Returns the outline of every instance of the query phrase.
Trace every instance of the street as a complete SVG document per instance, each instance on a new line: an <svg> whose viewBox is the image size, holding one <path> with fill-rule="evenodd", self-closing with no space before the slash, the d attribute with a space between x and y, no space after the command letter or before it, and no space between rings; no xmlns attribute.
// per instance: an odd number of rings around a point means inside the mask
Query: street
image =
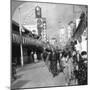
<svg viewBox="0 0 90 90"><path fill-rule="evenodd" d="M35 64L29 64L22 68L17 72L17 80L13 82L11 86L13 87L11 88L29 88L42 87L57 86L65 86L65 78L63 73L62 72L60 73L55 77L53 77L53 76L49 71L47 67L43 61L41 61Z"/></svg>

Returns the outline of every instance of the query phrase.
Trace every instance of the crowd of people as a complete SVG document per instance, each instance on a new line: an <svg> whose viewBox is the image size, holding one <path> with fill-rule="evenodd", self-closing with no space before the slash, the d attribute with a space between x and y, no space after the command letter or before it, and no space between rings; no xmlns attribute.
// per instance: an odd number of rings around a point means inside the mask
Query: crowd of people
<svg viewBox="0 0 90 90"><path fill-rule="evenodd" d="M83 51L80 53L76 50L74 46L73 45L72 49L68 50L70 49L56 50L52 48L51 51L44 50L43 55L43 59L49 70L49 72L51 72L53 76L54 77L58 75L58 74L62 72L64 74L65 78L66 85L70 85L72 80L76 81L75 82L75 85L87 85L87 52L85 51Z"/></svg>
<svg viewBox="0 0 90 90"><path fill-rule="evenodd" d="M51 50L44 49L42 54L39 55L41 60L43 60L48 68L49 72L51 72L53 76L54 77L55 77L61 73L63 73L65 77L66 86L67 85L71 85L71 82L74 81L75 81L75 85L87 85L87 70L88 72L87 68L88 66L87 53L86 51L78 52L80 51L76 50L75 46L76 42L72 43L71 42L71 46L70 48L60 49L59 50L54 48L51 48ZM12 63L12 76L15 80L16 78L16 62ZM38 58L36 52L33 54L33 52L31 52L32 58L31 56L30 59L31 61L33 57L33 59L34 62L38 62ZM17 60L15 59L14 59L15 61Z"/></svg>

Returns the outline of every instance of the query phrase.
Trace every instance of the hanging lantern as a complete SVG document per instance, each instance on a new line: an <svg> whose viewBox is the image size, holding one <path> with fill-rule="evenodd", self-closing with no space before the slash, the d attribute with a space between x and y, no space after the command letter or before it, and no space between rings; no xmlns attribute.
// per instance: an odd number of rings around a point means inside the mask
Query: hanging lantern
<svg viewBox="0 0 90 90"><path fill-rule="evenodd" d="M43 25L42 18L38 18L37 21L37 23L38 35L41 36L41 33L43 29Z"/></svg>
<svg viewBox="0 0 90 90"><path fill-rule="evenodd" d="M46 22L46 18L42 18L43 22L43 29L46 29L47 28L46 25L47 27Z"/></svg>
<svg viewBox="0 0 90 90"><path fill-rule="evenodd" d="M36 6L35 11L36 18L41 18L41 8L38 6Z"/></svg>

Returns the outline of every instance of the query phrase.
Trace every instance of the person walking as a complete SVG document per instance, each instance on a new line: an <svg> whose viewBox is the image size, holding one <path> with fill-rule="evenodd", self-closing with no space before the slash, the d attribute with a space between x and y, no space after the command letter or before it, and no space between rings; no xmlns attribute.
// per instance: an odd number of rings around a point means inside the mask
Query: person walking
<svg viewBox="0 0 90 90"><path fill-rule="evenodd" d="M81 58L79 62L78 63L78 85L87 85L87 53L88 52L84 51L82 52L81 53Z"/></svg>
<svg viewBox="0 0 90 90"><path fill-rule="evenodd" d="M67 63L68 68L69 80L68 85L70 85L71 81L72 79L73 81L73 74L74 70L73 59L71 53L72 52L68 52Z"/></svg>
<svg viewBox="0 0 90 90"><path fill-rule="evenodd" d="M56 51L56 55L57 65L58 72L60 69L60 55L59 51Z"/></svg>
<svg viewBox="0 0 90 90"><path fill-rule="evenodd" d="M57 65L56 54L54 50L52 53L51 51L50 58L50 66L51 72L53 75L54 78L57 74Z"/></svg>
<svg viewBox="0 0 90 90"><path fill-rule="evenodd" d="M61 61L62 57L62 52L60 52L59 55L59 70L61 73L62 69Z"/></svg>
<svg viewBox="0 0 90 90"><path fill-rule="evenodd" d="M45 62L45 63L47 66L50 73L50 52L48 52L47 55Z"/></svg>
<svg viewBox="0 0 90 90"><path fill-rule="evenodd" d="M33 63L34 61L34 59L33 50L30 54L30 63Z"/></svg>
<svg viewBox="0 0 90 90"><path fill-rule="evenodd" d="M34 54L34 62L37 63L38 62L37 57L36 51Z"/></svg>
<svg viewBox="0 0 90 90"><path fill-rule="evenodd" d="M46 50L44 50L42 55L44 62L45 62L48 54Z"/></svg>
<svg viewBox="0 0 90 90"><path fill-rule="evenodd" d="M11 58L13 59L12 62L12 79L16 80L17 75L16 74L17 62L17 57L13 57L15 58Z"/></svg>
<svg viewBox="0 0 90 90"><path fill-rule="evenodd" d="M65 77L65 80L66 84L64 85L68 85L69 83L69 73L68 60L68 55L64 50L63 55L61 60L62 70Z"/></svg>

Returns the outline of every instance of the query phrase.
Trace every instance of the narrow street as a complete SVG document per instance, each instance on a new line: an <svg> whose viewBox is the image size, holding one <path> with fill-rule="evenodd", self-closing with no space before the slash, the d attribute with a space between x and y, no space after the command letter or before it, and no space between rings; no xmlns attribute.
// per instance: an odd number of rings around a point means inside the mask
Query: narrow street
<svg viewBox="0 0 90 90"><path fill-rule="evenodd" d="M87 51L88 33L87 35L88 29L88 6L86 5L66 4L45 3L35 2L26 2L26 1L22 3L22 1L18 2L16 1L12 1L11 6L12 13L11 24L11 40L11 62L12 68L11 72L12 76L11 81L11 88L16 90L19 88L38 88L44 87L69 86L82 85L87 84L87 57L88 53ZM17 80L12 80L15 79Z"/></svg>
<svg viewBox="0 0 90 90"><path fill-rule="evenodd" d="M38 87L42 87L57 86L65 86L65 78L63 73L62 72L57 75L57 76L53 78L52 74L50 73L47 67L43 61L41 61L35 64L29 64L24 67L17 72L17 80L12 83L12 87L15 88L31 88L35 87L33 88Z"/></svg>

